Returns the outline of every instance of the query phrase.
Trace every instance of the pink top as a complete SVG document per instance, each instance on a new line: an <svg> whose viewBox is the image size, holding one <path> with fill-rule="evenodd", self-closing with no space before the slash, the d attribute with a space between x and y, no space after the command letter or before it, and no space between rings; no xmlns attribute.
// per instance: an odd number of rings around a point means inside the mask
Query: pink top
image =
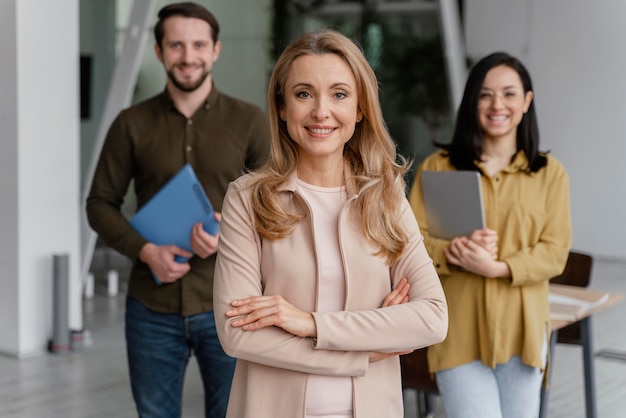
<svg viewBox="0 0 626 418"><path fill-rule="evenodd" d="M316 241L325 243L316 249L320 268L318 281L317 312L328 312L345 310L345 279L339 245L338 228L338 220L340 212L347 200L347 193L345 187L326 188L310 185L298 179L298 189L305 198L311 208L313 228L318 239ZM311 373L308 377L306 397L306 417L345 418L353 418L352 385L352 377L315 375Z"/></svg>

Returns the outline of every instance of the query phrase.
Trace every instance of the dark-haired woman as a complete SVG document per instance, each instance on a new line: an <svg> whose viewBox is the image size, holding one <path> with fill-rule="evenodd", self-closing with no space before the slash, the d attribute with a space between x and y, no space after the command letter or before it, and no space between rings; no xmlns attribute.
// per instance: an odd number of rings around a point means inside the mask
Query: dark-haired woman
<svg viewBox="0 0 626 418"><path fill-rule="evenodd" d="M545 368L550 330L548 292L549 279L561 273L565 265L571 243L570 209L568 176L563 166L552 156L539 150L539 138L532 83L528 72L519 60L505 53L494 53L480 60L471 70L458 113L453 139L450 144L438 144L441 149L429 157L420 165L409 199L441 279L449 306L449 332L445 341L428 349L429 368L436 376L447 418L489 417L524 418L538 416L541 385ZM429 235L422 197L421 174L425 170L474 170L480 172L487 227L450 240L443 240Z"/></svg>

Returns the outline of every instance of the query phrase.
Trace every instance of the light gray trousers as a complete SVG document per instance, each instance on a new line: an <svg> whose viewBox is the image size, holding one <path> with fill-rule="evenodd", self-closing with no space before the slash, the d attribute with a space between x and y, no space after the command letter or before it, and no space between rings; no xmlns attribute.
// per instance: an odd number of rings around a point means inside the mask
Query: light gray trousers
<svg viewBox="0 0 626 418"><path fill-rule="evenodd" d="M483 365L481 361L476 361L457 367L435 373L437 383L447 418L537 418L539 413L541 387L544 373L539 369L528 366L522 363L520 357L513 357L510 361L504 364L497 365L495 369Z"/></svg>

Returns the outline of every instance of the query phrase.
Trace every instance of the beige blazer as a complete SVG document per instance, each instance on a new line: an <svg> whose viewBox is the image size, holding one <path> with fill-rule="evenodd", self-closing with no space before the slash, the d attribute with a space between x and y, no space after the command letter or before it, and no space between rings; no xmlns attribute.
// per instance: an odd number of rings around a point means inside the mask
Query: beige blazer
<svg viewBox="0 0 626 418"><path fill-rule="evenodd" d="M350 200L355 198L348 189L349 199L341 213L338 227L346 280L345 311L326 313L316 313L317 271L316 246L324 244L317 241L311 227L309 208L305 200L296 190L296 177L294 173L281 192L281 201L285 211L305 214L291 235L281 240L261 240L255 229L249 191L246 187L248 174L230 184L224 203L214 286L214 309L218 335L226 353L238 359L228 407L227 418L304 418L307 375L352 376L354 389L353 404L355 418L403 418L403 409L399 357L395 356L369 364L369 351L392 352L419 348L441 342L447 334L447 306L439 278L427 253L415 218L407 202L403 208L401 220L410 234L405 254L390 268L382 258L374 255L375 249L366 241L352 211ZM248 332L232 327L224 314L233 299L262 294L269 295L279 294L298 308L313 313L316 322L318 335L316 339L297 337L278 328L269 328ZM383 299L403 276L411 282L410 302L380 309Z"/></svg>

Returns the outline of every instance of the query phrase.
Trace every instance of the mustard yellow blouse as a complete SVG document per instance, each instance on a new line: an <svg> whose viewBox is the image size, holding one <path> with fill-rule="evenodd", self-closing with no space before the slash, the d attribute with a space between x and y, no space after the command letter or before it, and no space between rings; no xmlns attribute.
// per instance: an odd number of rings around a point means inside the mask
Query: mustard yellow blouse
<svg viewBox="0 0 626 418"><path fill-rule="evenodd" d="M409 196L410 203L425 239L425 243L440 276L448 303L449 315L449 329L446 341L428 348L429 371L434 372L462 365L478 359L491 368L506 362L512 357L519 355L524 363L532 367L543 368L541 350L549 335L548 280L562 272L565 266L572 239L568 175L561 163L548 154L547 166L535 173L524 172L528 162L524 153L520 151L508 167L493 177L481 175L481 181L487 227L498 231L499 260L506 262L512 274L512 278L482 277L448 264L442 249L450 242L429 236L421 189L421 172L425 170L454 170L447 157L440 151L431 155L420 165Z"/></svg>

